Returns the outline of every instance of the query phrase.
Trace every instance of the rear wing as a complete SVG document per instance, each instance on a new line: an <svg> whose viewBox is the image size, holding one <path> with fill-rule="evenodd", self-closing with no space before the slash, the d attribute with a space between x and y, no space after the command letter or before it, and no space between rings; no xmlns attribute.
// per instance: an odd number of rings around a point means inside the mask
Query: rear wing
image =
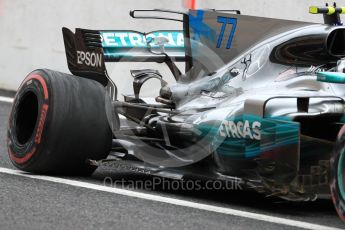
<svg viewBox="0 0 345 230"><path fill-rule="evenodd" d="M188 14L182 12L178 12L166 10L138 10L130 12L130 16L134 18L144 18L170 20L183 22L183 31L177 31L167 30L144 33L136 31L102 30L96 30L76 29L74 33L66 28L62 28L68 65L72 74L83 77L93 79L100 82L104 85L108 83L110 79L106 71L105 62L168 62L172 65L173 62L185 62L185 71L187 72L192 67L189 34L189 25ZM165 47L165 51L169 57L167 61L167 56L163 54L153 54L160 52L150 52L147 42L151 39L156 36L168 38L169 42ZM156 17L136 15L142 13L149 13L147 12L160 13L165 13L181 17L183 19L177 19L158 16ZM152 45L151 47L154 51L155 47Z"/></svg>
<svg viewBox="0 0 345 230"><path fill-rule="evenodd" d="M62 29L63 34L67 60L68 66L72 74L83 77L95 80L106 86L109 79L106 71L105 62L164 62L166 56L151 53L148 48L147 41L157 36L165 37L169 39L169 43L165 47L166 53L176 62L185 62L185 56L184 35L182 31L156 31L148 33L143 33L135 31L90 30L77 28L74 33L67 28ZM155 49L154 44L151 49Z"/></svg>

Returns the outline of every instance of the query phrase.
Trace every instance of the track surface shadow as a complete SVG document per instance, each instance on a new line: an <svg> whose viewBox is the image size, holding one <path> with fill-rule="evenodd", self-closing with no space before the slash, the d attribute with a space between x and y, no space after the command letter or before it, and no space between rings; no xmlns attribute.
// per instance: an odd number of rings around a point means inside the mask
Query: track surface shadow
<svg viewBox="0 0 345 230"><path fill-rule="evenodd" d="M243 190L207 189L193 190L179 188L175 189L169 188L166 184L178 183L177 181L169 179L164 179L165 183L157 184L153 186L144 187L145 183L152 183L163 180L154 176L129 172L120 172L115 170L100 168L94 174L91 179L96 182L108 186L113 186L119 188L142 191L159 195L214 205L252 212L265 214L275 216L314 223L339 227L344 227L343 223L339 220L336 212L330 199L317 199L316 201L304 202L290 202L275 198L266 197L260 194L250 191Z"/></svg>

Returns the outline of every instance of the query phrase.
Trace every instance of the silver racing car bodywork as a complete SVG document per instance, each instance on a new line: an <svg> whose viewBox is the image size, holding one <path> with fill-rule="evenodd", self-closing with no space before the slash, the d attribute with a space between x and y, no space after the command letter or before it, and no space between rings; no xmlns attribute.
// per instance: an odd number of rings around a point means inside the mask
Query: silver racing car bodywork
<svg viewBox="0 0 345 230"><path fill-rule="evenodd" d="M166 62L176 79L176 84L168 85L157 70L132 70L134 95L126 95L123 101L113 100L113 117L120 114L137 124L131 127L118 125L118 118L112 118L114 136L113 145L124 153L117 156L114 165L128 163L130 168L138 170L148 170L151 174L182 179L185 175L226 180L238 180L247 187L270 196L276 196L289 200L312 200L330 195L332 156L339 132L344 123L344 106L345 86L333 74L343 72L345 52L345 27L332 24L320 24L256 17L211 10L196 10L183 15L184 55L170 56L163 49L158 53L149 45L139 52L148 52L139 61L151 61ZM158 78L162 84L160 94L152 101L140 97L140 88L149 78ZM183 73L173 64L174 60L185 61L186 67ZM92 162L96 165L109 164L110 161ZM132 61L127 57L122 59L117 56L116 61ZM108 47L104 47L104 52L110 57ZM134 18L136 13L143 13L134 11L130 13ZM114 48L111 52L118 52Z"/></svg>

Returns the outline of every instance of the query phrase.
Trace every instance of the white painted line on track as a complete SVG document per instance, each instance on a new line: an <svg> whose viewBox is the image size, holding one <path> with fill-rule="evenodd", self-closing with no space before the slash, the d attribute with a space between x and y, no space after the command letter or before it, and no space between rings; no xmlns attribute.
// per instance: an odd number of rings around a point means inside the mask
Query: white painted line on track
<svg viewBox="0 0 345 230"><path fill-rule="evenodd" d="M0 101L3 102L12 103L13 102L13 98L8 97L0 96Z"/></svg>
<svg viewBox="0 0 345 230"><path fill-rule="evenodd" d="M0 167L0 173L8 174L56 183L94 190L137 198L147 200L159 202L206 211L229 215L245 218L268 222L276 224L289 226L302 228L306 229L327 230L339 230L339 228L330 227L306 222L271 216L267 215L244 211L234 209L199 203L173 198L134 191L112 187L104 186L91 183L56 177L36 175L26 173L16 170L5 168Z"/></svg>

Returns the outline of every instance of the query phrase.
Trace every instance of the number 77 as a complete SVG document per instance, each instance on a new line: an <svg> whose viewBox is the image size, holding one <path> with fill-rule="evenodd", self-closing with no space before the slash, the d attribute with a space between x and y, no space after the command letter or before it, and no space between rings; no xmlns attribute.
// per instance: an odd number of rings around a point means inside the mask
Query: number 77
<svg viewBox="0 0 345 230"><path fill-rule="evenodd" d="M227 42L226 49L230 49L233 39L236 28L237 23L237 19L235 18L230 18L219 16L217 18L217 22L222 24L221 30L219 35L217 43L216 48L220 48L223 38L227 23L232 25L232 28Z"/></svg>

